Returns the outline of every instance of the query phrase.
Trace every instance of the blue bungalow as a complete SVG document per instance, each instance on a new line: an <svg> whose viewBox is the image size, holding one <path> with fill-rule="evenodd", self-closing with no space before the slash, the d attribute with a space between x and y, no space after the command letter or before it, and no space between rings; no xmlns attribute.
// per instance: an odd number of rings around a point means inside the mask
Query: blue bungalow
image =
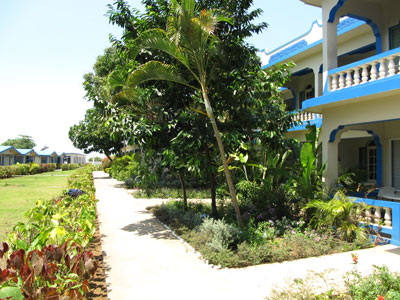
<svg viewBox="0 0 400 300"><path fill-rule="evenodd" d="M14 164L20 161L23 157L21 153L18 150L11 146L0 146L0 165L2 166L6 166Z"/></svg>
<svg viewBox="0 0 400 300"><path fill-rule="evenodd" d="M29 164L29 163L38 161L38 157L39 157L38 153L33 149L16 149L21 155L22 156L19 162L20 163Z"/></svg>

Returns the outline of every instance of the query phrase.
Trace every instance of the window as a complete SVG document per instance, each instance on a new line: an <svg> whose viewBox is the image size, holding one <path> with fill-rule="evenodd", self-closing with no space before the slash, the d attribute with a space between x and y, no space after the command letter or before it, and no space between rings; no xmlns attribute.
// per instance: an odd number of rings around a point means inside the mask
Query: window
<svg viewBox="0 0 400 300"><path fill-rule="evenodd" d="M392 49L400 47L400 24L395 26L394 26L389 29L389 37L390 49Z"/></svg>
<svg viewBox="0 0 400 300"><path fill-rule="evenodd" d="M392 185L396 190L400 190L400 140L393 140L392 143L391 147L392 153Z"/></svg>
<svg viewBox="0 0 400 300"><path fill-rule="evenodd" d="M305 90L299 92L299 100L302 108L302 104L304 100L310 99L315 97L315 92L313 87L311 86L313 85L307 85L305 89Z"/></svg>
<svg viewBox="0 0 400 300"><path fill-rule="evenodd" d="M377 154L376 147L374 141L372 141L368 143L367 149L367 153L368 181L375 181L377 177L376 175L377 171Z"/></svg>
<svg viewBox="0 0 400 300"><path fill-rule="evenodd" d="M305 99L309 99L314 98L314 90L311 85L308 85L305 90Z"/></svg>

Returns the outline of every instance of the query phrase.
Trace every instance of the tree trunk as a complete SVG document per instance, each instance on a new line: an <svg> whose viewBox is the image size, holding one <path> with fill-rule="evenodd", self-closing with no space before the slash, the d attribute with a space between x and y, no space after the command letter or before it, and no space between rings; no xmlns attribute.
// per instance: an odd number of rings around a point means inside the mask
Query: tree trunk
<svg viewBox="0 0 400 300"><path fill-rule="evenodd" d="M104 152L104 153L109 160L112 161L114 160L112 159L110 154L105 151Z"/></svg>
<svg viewBox="0 0 400 300"><path fill-rule="evenodd" d="M212 209L212 213L213 217L217 218L218 216L216 201L216 181L214 172L212 171L212 167L211 158L208 146L205 143L204 146L206 158L210 166L209 169L210 185L211 201L212 199L211 205Z"/></svg>
<svg viewBox="0 0 400 300"><path fill-rule="evenodd" d="M186 188L183 176L183 170L181 169L178 170L179 178L183 194L184 209L187 210L188 207L187 200Z"/></svg>
<svg viewBox="0 0 400 300"><path fill-rule="evenodd" d="M238 203L235 188L233 184L224 149L222 142L221 136L219 131L214 117L212 108L208 98L207 92L203 84L202 89L202 93L207 113L214 131L214 132L221 157L228 186L231 197L232 202L234 206L236 217L239 227L243 227L243 223Z"/></svg>

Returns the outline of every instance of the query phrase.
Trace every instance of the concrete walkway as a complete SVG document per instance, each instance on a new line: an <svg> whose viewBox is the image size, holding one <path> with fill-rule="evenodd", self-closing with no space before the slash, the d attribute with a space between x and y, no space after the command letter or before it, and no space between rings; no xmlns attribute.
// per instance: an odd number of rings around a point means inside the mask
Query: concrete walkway
<svg viewBox="0 0 400 300"><path fill-rule="evenodd" d="M356 251L359 255L359 264L353 265L350 252L289 262L262 265L240 269L216 269L206 264L180 240L178 239L147 211L145 207L164 202L161 200L135 199L124 190L122 183L110 178L103 172L94 172L100 226L106 271L106 279L109 290L109 298L113 300L152 300L171 299L175 300L220 299L233 299L260 300L268 296L272 287L286 285L290 279L303 278L310 272L328 272L327 278L337 282L343 274L356 268L363 273L371 272L373 265L388 265L392 271L400 272L400 248L389 245L372 249Z"/></svg>

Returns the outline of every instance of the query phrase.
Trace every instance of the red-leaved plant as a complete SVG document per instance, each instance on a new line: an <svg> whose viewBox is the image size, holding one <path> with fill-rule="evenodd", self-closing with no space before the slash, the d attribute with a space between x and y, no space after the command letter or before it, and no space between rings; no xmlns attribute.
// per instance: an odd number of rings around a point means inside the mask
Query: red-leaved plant
<svg viewBox="0 0 400 300"><path fill-rule="evenodd" d="M19 249L11 253L7 261L7 266L5 270L0 269L0 289L5 282L9 286L19 286L24 297L29 300L67 300L83 299L87 293L89 284L88 279L93 276L97 268L97 264L90 251L85 251L75 242L69 241L58 247L51 245L44 247L41 251L35 250L25 253L24 249ZM8 252L9 248L8 244L4 242L0 244L0 260Z"/></svg>

